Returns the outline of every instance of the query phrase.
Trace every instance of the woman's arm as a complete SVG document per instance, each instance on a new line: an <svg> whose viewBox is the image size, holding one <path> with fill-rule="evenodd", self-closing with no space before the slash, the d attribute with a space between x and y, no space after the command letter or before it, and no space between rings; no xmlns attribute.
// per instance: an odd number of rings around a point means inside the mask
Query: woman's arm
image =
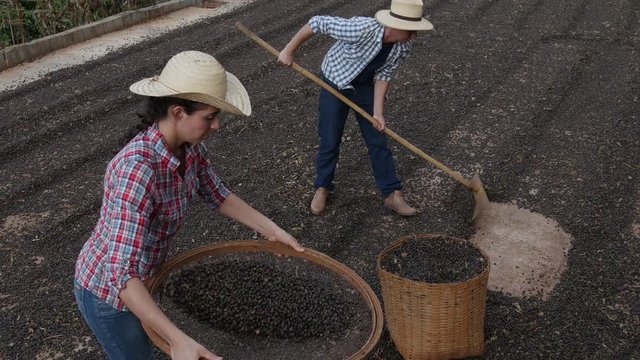
<svg viewBox="0 0 640 360"><path fill-rule="evenodd" d="M386 95L390 86L390 82L381 80L376 80L374 84L374 97L373 116L378 122L378 126L374 125L377 130L382 131L386 128L386 121L384 117L384 107L386 99Z"/></svg>
<svg viewBox="0 0 640 360"><path fill-rule="evenodd" d="M253 208L234 194L230 194L225 200L218 210L220 213L245 225L258 232L271 241L277 241L290 246L298 251L305 251L296 239L281 228L268 218Z"/></svg>
<svg viewBox="0 0 640 360"><path fill-rule="evenodd" d="M212 360L222 360L222 358L212 353L180 330L173 324L156 304L140 279L136 277L126 282L126 287L121 290L119 294L120 298L131 311L144 323L153 329L164 339L170 344L171 350L171 358L174 360L197 360L201 358Z"/></svg>
<svg viewBox="0 0 640 360"><path fill-rule="evenodd" d="M309 25L310 24L305 24L294 36L280 53L278 60L282 65L290 66L293 62L293 58L295 53L300 46L310 38L314 35L314 33Z"/></svg>

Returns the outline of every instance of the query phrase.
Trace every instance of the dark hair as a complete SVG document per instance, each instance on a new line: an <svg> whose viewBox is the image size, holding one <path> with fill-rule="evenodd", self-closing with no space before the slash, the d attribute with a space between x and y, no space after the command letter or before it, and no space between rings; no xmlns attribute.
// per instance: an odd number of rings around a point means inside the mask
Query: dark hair
<svg viewBox="0 0 640 360"><path fill-rule="evenodd" d="M136 114L141 122L137 124L129 129L126 135L119 139L119 148L113 151L116 153L120 150L140 132L144 131L152 125L162 119L166 117L170 106L175 105L183 107L188 115L196 111L204 108L207 106L202 103L184 99L172 97L147 97L145 106L145 110L143 114L139 113Z"/></svg>

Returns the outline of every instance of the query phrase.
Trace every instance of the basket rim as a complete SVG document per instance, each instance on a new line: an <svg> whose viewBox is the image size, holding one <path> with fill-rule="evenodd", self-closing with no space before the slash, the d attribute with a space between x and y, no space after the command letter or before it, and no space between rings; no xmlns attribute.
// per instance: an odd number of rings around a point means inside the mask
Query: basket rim
<svg viewBox="0 0 640 360"><path fill-rule="evenodd" d="M437 233L433 234L415 234L402 236L383 249L378 255L376 259L376 269L381 277L382 275L393 278L395 280L406 282L419 286L440 287L444 288L449 287L456 287L478 281L488 276L490 268L490 259L482 249L469 241L464 239L444 234ZM478 250L481 254L485 261L486 265L482 272L468 279L463 281L443 283L434 283L423 281L417 281L397 275L383 268L381 264L383 258L402 244L411 240L424 239L431 239L437 237L441 237L460 242L463 242L469 244Z"/></svg>
<svg viewBox="0 0 640 360"><path fill-rule="evenodd" d="M144 282L146 288L152 296L159 292L166 278L174 271L188 264L205 257L230 253L249 252L263 252L300 258L315 263L340 276L351 284L359 293L368 306L371 313L372 329L366 342L359 350L348 358L349 360L364 359L377 345L381 337L384 323L382 306L372 288L352 269L325 254L315 250L305 248L304 252L299 252L288 246L278 242L259 240L236 240L208 245L176 255L164 262L153 276ZM154 330L143 322L143 328L155 345L167 354L171 354L170 344Z"/></svg>

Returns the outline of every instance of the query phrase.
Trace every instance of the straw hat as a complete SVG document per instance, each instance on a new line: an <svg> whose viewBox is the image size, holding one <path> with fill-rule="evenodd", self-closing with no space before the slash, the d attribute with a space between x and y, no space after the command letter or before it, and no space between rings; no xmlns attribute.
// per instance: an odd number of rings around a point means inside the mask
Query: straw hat
<svg viewBox="0 0 640 360"><path fill-rule="evenodd" d="M434 28L432 23L422 17L423 9L423 2L420 0L392 0L390 10L381 10L376 13L375 18L382 24L388 27L396 29L412 31L431 30Z"/></svg>
<svg viewBox="0 0 640 360"><path fill-rule="evenodd" d="M130 86L130 91L136 94L154 97L176 97L203 103L216 107L223 111L246 116L251 115L251 106L248 94L241 82L233 75L225 71L223 67L213 56L197 51L185 51L174 56L167 62L160 75L139 81Z"/></svg>

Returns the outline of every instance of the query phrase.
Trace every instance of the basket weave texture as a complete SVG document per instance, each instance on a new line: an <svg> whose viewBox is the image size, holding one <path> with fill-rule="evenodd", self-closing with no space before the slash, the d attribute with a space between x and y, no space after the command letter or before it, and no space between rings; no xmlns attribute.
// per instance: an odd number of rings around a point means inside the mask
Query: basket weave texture
<svg viewBox="0 0 640 360"><path fill-rule="evenodd" d="M484 325L487 285L490 265L488 257L479 249L485 260L486 267L480 274L464 282L435 284L410 280L396 275L383 269L381 265L386 256L407 241L428 241L436 237L465 242L464 240L442 235L421 234L402 237L383 250L377 258L377 270L380 280L386 321L393 342L404 359L455 359L480 355L484 352Z"/></svg>

